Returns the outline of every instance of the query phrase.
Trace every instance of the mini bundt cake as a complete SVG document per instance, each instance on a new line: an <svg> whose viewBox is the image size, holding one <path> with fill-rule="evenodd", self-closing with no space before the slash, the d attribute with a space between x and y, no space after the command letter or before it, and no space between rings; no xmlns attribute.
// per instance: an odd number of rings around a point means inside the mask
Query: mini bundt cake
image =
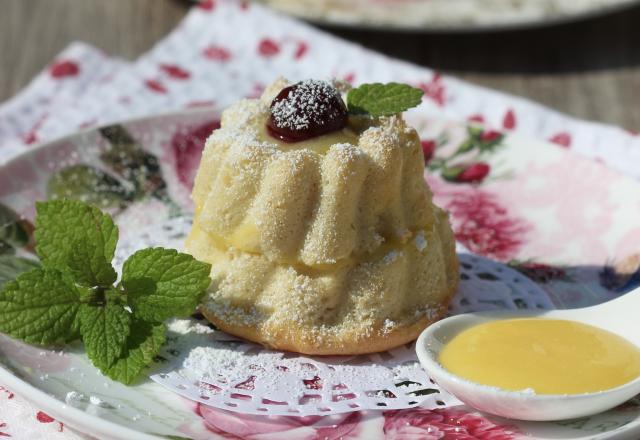
<svg viewBox="0 0 640 440"><path fill-rule="evenodd" d="M241 100L222 114L221 126L207 140L192 194L195 206L194 222L185 248L198 259L211 263L213 283L200 311L220 329L276 349L312 354L359 354L386 350L413 340L428 325L443 316L458 284L458 266L453 235L446 214L432 203L430 192L423 178L424 159L417 132L406 125L400 114L384 117L347 116L345 109L332 110L344 105L338 91L329 83L309 80L292 86L279 79L258 99ZM325 121L313 117L323 113Z"/></svg>

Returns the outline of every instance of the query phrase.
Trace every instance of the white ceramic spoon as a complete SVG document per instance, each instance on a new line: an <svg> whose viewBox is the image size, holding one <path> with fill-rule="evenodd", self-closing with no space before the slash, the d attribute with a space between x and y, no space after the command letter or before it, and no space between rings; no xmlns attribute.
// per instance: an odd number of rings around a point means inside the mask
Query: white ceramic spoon
<svg viewBox="0 0 640 440"><path fill-rule="evenodd" d="M640 393L640 378L615 388L599 392L567 395L536 394L527 392L508 391L475 383L454 375L443 368L438 362L438 356L444 345L460 332L475 325L498 319L537 317L572 320L602 328L623 337L640 348L640 287L630 292L614 300L595 306L577 309L538 312L492 311L465 314L449 317L429 326L419 337L416 346L418 358L432 379L440 386L463 402L476 409L492 414L513 419L543 421L558 420L584 416L602 412L623 402Z"/></svg>

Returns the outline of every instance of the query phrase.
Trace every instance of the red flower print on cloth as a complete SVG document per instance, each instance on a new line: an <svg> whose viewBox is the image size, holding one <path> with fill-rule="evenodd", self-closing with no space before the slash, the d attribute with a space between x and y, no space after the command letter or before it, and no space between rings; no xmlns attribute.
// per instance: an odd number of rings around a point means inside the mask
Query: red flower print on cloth
<svg viewBox="0 0 640 440"><path fill-rule="evenodd" d="M11 437L11 435L5 432L4 433L4 428L8 427L7 426L7 424L3 422L0 422L0 437Z"/></svg>
<svg viewBox="0 0 640 440"><path fill-rule="evenodd" d="M490 171L490 165L484 162L473 163L465 168L456 176L454 180L461 183L479 183L483 181Z"/></svg>
<svg viewBox="0 0 640 440"><path fill-rule="evenodd" d="M362 415L358 412L353 412L331 417L314 416L300 417L277 416L273 417L253 416L226 411L198 404L195 410L198 415L202 417L205 428L209 431L228 439L239 440L254 440L270 438L277 438L278 434L291 433L293 438L333 440L347 439L357 434ZM201 438L194 435L189 428L185 428L181 431L196 438Z"/></svg>
<svg viewBox="0 0 640 440"><path fill-rule="evenodd" d="M273 40L268 38L264 38L259 42L258 47L258 53L263 57L268 58L272 57L276 55L280 52L280 46L277 42Z"/></svg>
<svg viewBox="0 0 640 440"><path fill-rule="evenodd" d="M456 409L439 409L431 410L417 408L405 410L387 411L383 413L385 419L383 428L385 439L402 440L511 440L520 439L524 437L516 428L510 426L497 424L479 415L470 414Z"/></svg>
<svg viewBox="0 0 640 440"><path fill-rule="evenodd" d="M466 119L470 122L484 123L485 121L484 117L480 114L475 114L470 116Z"/></svg>
<svg viewBox="0 0 640 440"><path fill-rule="evenodd" d="M156 93L162 94L166 94L168 91L166 88L160 81L151 79L148 79L144 81L147 88Z"/></svg>
<svg viewBox="0 0 640 440"><path fill-rule="evenodd" d="M206 11L210 11L214 9L215 5L215 1L213 0L200 0L198 3L197 7L201 9Z"/></svg>
<svg viewBox="0 0 640 440"><path fill-rule="evenodd" d="M428 139L426 140L422 140L421 143L422 148L425 162L425 164L429 162L433 157L437 146L436 142L437 141Z"/></svg>
<svg viewBox="0 0 640 440"><path fill-rule="evenodd" d="M551 142L564 147L566 148L570 147L572 140L571 136L569 133L565 132L560 132L551 137L549 140Z"/></svg>
<svg viewBox="0 0 640 440"><path fill-rule="evenodd" d="M514 112L513 109L509 109L505 114L504 118L503 119L503 128L506 129L511 130L515 129L516 125L516 117Z"/></svg>
<svg viewBox="0 0 640 440"><path fill-rule="evenodd" d="M41 423L46 424L56 422L56 420L52 417L45 413L41 411L38 411L36 415L36 419ZM59 426L58 427L58 431L61 432L64 430L64 426L62 422L57 422Z"/></svg>
<svg viewBox="0 0 640 440"><path fill-rule="evenodd" d="M189 79L191 75L189 71L186 70L179 66L171 64L161 64L160 69L165 73L172 79L183 80Z"/></svg>
<svg viewBox="0 0 640 440"><path fill-rule="evenodd" d="M426 82L421 82L417 84L417 87L423 90L425 97L430 99L434 101L438 106L443 107L445 104L445 86L443 82L441 74L435 71L430 81Z"/></svg>
<svg viewBox="0 0 640 440"><path fill-rule="evenodd" d="M450 218L456 239L473 252L491 258L504 261L514 258L524 243L527 233L531 230L531 226L525 220L510 216L506 208L499 203L495 195L474 187L467 187L461 190L448 190L443 188L443 184L434 183L432 187L438 204L450 213Z"/></svg>
<svg viewBox="0 0 640 440"><path fill-rule="evenodd" d="M220 123L217 119L198 126L189 130L176 132L171 141L171 151L175 159L176 172L180 182L190 190L192 188L204 145L206 140L213 130L220 127Z"/></svg>
<svg viewBox="0 0 640 440"><path fill-rule="evenodd" d="M55 421L56 420L47 414L41 411L39 411L36 415L37 420L41 423L50 423Z"/></svg>
<svg viewBox="0 0 640 440"><path fill-rule="evenodd" d="M484 142L492 142L504 135L500 132L495 130L487 130L482 132L480 136L480 140Z"/></svg>
<svg viewBox="0 0 640 440"><path fill-rule="evenodd" d="M202 55L206 58L210 60L217 61L222 61L220 62L228 61L231 57L231 52L223 47L214 45L210 45L202 51Z"/></svg>
<svg viewBox="0 0 640 440"><path fill-rule="evenodd" d="M80 71L80 67L76 62L69 60L60 60L55 62L49 67L49 72L52 77L58 79L69 77L77 76Z"/></svg>
<svg viewBox="0 0 640 440"><path fill-rule="evenodd" d="M305 56L308 51L309 47L307 43L303 41L298 41L296 49L294 53L294 59L299 60L303 58Z"/></svg>
<svg viewBox="0 0 640 440"><path fill-rule="evenodd" d="M14 398L14 393L9 390L3 386L0 385L0 392L4 393L9 400Z"/></svg>

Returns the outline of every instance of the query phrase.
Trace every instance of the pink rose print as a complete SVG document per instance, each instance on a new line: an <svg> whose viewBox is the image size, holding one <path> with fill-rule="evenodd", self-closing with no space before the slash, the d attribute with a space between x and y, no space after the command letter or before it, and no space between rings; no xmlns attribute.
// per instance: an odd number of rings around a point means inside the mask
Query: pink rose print
<svg viewBox="0 0 640 440"><path fill-rule="evenodd" d="M434 101L438 106L443 107L445 104L445 87L443 83L441 73L435 72L432 77L430 81L426 82L421 82L417 84L417 87L423 90L425 97L430 99Z"/></svg>
<svg viewBox="0 0 640 440"><path fill-rule="evenodd" d="M510 216L506 208L501 205L493 194L474 188L457 191L451 191L439 192L437 186L433 189L438 199L436 202L450 212L452 225L456 239L473 252L491 258L504 261L514 257L525 242L526 234L531 230L531 226L522 219Z"/></svg>
<svg viewBox="0 0 640 440"><path fill-rule="evenodd" d="M433 158L437 144L436 145L436 141L432 140L422 140L421 143L424 156L425 164L427 163Z"/></svg>
<svg viewBox="0 0 640 440"><path fill-rule="evenodd" d="M556 134L549 139L550 142L554 143L566 148L570 147L572 140L571 136L569 133L565 132L561 132Z"/></svg>
<svg viewBox="0 0 640 440"><path fill-rule="evenodd" d="M186 70L179 66L171 64L161 64L160 69L170 77L173 79L182 80L189 79L191 75L189 71Z"/></svg>
<svg viewBox="0 0 640 440"><path fill-rule="evenodd" d="M80 67L76 62L68 60L60 60L55 62L50 66L49 71L50 75L54 78L58 79L62 78L67 77L77 76L80 71Z"/></svg>
<svg viewBox="0 0 640 440"><path fill-rule="evenodd" d="M389 411L383 413L385 418L383 430L385 435L385 439L400 440L513 440L524 437L516 428L509 426L496 424L481 416L467 413L463 411L452 409L441 409L429 410L417 408L416 409Z"/></svg>
<svg viewBox="0 0 640 440"><path fill-rule="evenodd" d="M203 420L206 431L214 433L228 439L239 440L254 440L270 438L277 439L277 435L296 432L295 438L311 440L319 439L326 440L345 440L357 434L362 415L358 412L342 414L334 418L318 416L297 417L279 416L270 417L243 415L198 404L195 411ZM205 437L198 437L187 427L183 427L182 432L197 438L207 438Z"/></svg>
<svg viewBox="0 0 640 440"><path fill-rule="evenodd" d="M465 168L456 176L454 180L461 183L479 183L483 181L485 177L489 174L490 170L489 164L483 162L479 162L470 165Z"/></svg>
<svg viewBox="0 0 640 440"><path fill-rule="evenodd" d="M188 131L178 131L173 137L171 141L171 151L175 159L176 171L179 181L190 190L193 186L195 177L200 160L205 141L212 131L220 127L220 123L217 119L198 126Z"/></svg>
<svg viewBox="0 0 640 440"><path fill-rule="evenodd" d="M210 45L204 49L202 53L204 57L210 60L223 62L228 61L231 57L231 52L223 47L214 45Z"/></svg>
<svg viewBox="0 0 640 440"><path fill-rule="evenodd" d="M280 52L280 48L279 44L275 41L268 38L266 38L261 40L258 46L258 53L265 58L269 58L276 55Z"/></svg>
<svg viewBox="0 0 640 440"><path fill-rule="evenodd" d="M152 91L156 93L162 94L166 94L168 91L164 85L159 81L151 79L149 79L145 81L145 83L146 87Z"/></svg>
<svg viewBox="0 0 640 440"><path fill-rule="evenodd" d="M510 108L506 113L503 119L503 127L506 129L511 130L515 129L516 125L516 117L514 111Z"/></svg>

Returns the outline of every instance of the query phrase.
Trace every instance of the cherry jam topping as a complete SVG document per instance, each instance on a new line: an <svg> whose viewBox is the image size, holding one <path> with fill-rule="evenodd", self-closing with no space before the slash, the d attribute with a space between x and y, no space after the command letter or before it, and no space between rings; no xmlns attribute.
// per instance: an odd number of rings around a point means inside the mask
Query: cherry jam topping
<svg viewBox="0 0 640 440"><path fill-rule="evenodd" d="M270 115L266 123L269 134L285 142L298 142L343 129L347 122L347 109L337 89L327 82L315 80L306 80L285 88L275 97L270 106Z"/></svg>

